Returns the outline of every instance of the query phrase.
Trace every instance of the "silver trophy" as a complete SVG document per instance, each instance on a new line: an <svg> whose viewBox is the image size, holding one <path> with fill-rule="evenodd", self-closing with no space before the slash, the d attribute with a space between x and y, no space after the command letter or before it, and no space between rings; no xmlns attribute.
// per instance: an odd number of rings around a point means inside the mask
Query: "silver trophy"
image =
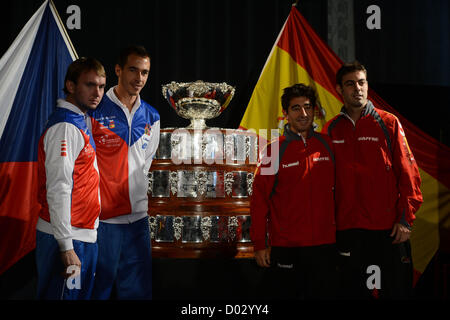
<svg viewBox="0 0 450 320"><path fill-rule="evenodd" d="M205 120L217 117L228 105L235 93L235 88L225 83L212 83L199 81L183 83L173 82L162 86L162 94L168 102L175 110L180 117L191 120L190 125L186 128L195 129L203 129L207 128Z"/></svg>

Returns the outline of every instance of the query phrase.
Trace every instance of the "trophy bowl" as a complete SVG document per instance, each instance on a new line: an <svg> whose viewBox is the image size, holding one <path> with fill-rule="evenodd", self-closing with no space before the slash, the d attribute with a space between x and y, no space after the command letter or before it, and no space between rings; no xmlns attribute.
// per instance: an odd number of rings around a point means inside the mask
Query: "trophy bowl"
<svg viewBox="0 0 450 320"><path fill-rule="evenodd" d="M210 83L199 80L194 82L180 83L172 81L171 83L162 86L162 94L168 102L175 110L180 117L191 120L190 125L186 128L199 129L207 128L204 120L215 118L227 107L235 92L235 88L225 83Z"/></svg>

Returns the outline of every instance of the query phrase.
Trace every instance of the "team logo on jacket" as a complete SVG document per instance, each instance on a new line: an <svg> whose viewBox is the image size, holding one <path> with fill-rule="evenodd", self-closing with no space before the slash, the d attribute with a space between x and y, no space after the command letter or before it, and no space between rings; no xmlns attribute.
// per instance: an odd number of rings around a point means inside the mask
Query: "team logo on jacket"
<svg viewBox="0 0 450 320"><path fill-rule="evenodd" d="M145 135L150 135L151 127L151 125L147 123L144 130Z"/></svg>
<svg viewBox="0 0 450 320"><path fill-rule="evenodd" d="M110 119L112 120L109 120L109 125L107 126L111 129L115 128L115 125L114 120Z"/></svg>

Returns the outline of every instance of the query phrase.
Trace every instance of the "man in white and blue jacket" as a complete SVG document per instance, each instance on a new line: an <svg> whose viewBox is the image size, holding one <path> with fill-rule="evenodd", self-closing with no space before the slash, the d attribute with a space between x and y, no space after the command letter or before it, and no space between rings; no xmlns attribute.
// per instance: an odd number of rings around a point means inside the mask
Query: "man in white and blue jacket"
<svg viewBox="0 0 450 320"><path fill-rule="evenodd" d="M151 244L148 225L148 185L147 174L159 143L160 127L160 118L157 110L141 99L139 93L146 84L150 69L150 57L144 47L132 46L123 50L115 67L115 71L118 78L118 85L109 89L98 108L91 113L92 132L97 149L98 165L100 173L100 189L102 204L98 234L99 256L93 293L93 299L109 299L113 288L118 299L152 299L152 275Z"/></svg>

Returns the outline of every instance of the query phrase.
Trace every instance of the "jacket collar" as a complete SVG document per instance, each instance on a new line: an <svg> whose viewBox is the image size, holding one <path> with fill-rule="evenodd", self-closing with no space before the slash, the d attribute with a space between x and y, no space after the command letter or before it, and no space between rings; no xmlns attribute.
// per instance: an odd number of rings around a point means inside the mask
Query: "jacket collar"
<svg viewBox="0 0 450 320"><path fill-rule="evenodd" d="M73 104L69 102L64 99L57 99L57 107L67 109L75 113L80 115L85 116L85 113L81 111L78 107Z"/></svg>
<svg viewBox="0 0 450 320"><path fill-rule="evenodd" d="M122 103L116 95L114 91L114 88L118 86L117 85L112 87L107 91L107 93L106 94L110 100L114 102L117 105L121 107L125 111L129 113L129 111L127 107ZM141 105L141 100L140 95L138 95L136 100L132 108L131 114L132 113Z"/></svg>
<svg viewBox="0 0 450 320"><path fill-rule="evenodd" d="M288 140L304 140L303 136L300 135L291 131L287 122L284 127L284 134L283 134L286 138ZM307 135L307 139L311 138L311 135L312 137L314 131L313 127L311 127Z"/></svg>
<svg viewBox="0 0 450 320"><path fill-rule="evenodd" d="M363 109L361 114L361 118L368 115L372 113L374 109L374 107L373 103L369 100L367 100L367 104L366 105ZM342 106L340 113L343 115L346 115L348 118L347 108L346 110L345 106Z"/></svg>

